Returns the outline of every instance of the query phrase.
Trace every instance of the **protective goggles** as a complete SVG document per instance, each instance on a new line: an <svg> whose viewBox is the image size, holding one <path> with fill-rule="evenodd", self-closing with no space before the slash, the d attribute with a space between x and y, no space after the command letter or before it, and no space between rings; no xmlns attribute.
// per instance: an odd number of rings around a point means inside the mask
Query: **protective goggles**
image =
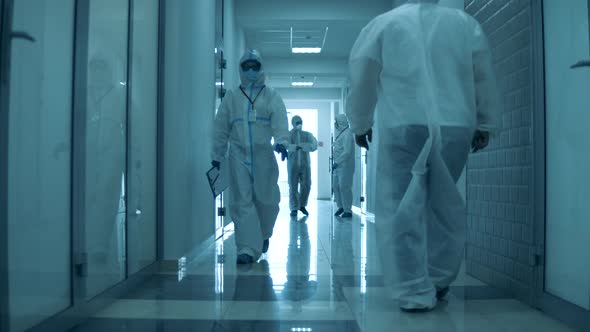
<svg viewBox="0 0 590 332"><path fill-rule="evenodd" d="M261 67L261 63L255 60L247 60L241 64L241 69L244 71L253 70L257 72L260 71Z"/></svg>

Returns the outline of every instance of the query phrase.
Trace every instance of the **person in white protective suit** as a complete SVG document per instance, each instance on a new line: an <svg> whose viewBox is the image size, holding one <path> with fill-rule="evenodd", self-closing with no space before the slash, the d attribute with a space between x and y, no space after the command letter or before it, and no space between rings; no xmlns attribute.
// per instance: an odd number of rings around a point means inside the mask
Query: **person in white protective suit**
<svg viewBox="0 0 590 332"><path fill-rule="evenodd" d="M333 184L335 199L338 208L335 215L344 218L352 218L352 186L355 167L355 160L354 156L355 148L355 141L354 136L349 127L349 123L345 114L340 114L336 116L335 123L336 136L334 141L333 150L333 163L332 167L333 173Z"/></svg>
<svg viewBox="0 0 590 332"><path fill-rule="evenodd" d="M304 214L310 215L306 208L311 188L311 180L310 153L317 150L317 139L309 132L302 130L302 121L301 117L296 115L292 119L293 128L290 132L289 143L288 147L289 157L287 162L288 168L289 194L289 203L292 217L297 216L298 210Z"/></svg>
<svg viewBox="0 0 590 332"><path fill-rule="evenodd" d="M350 54L350 73L351 87L346 112L358 145L368 148L371 140L375 113L378 118L377 171L375 220L378 246L381 256L384 280L403 311L426 311L435 307L438 300L443 299L458 273L463 258L467 216L465 205L455 185L466 163L470 145L475 151L488 145L489 134L500 128L500 100L487 39L476 20L462 11L439 6L435 0L414 0L375 18L361 32Z"/></svg>
<svg viewBox="0 0 590 332"><path fill-rule="evenodd" d="M229 147L228 165L229 173L230 212L235 226L235 239L238 251L237 264L247 264L256 261L260 255L268 250L269 242L279 210L280 194L278 183L279 169L273 153L272 137L275 143L274 150L282 155L283 162L287 155L286 145L288 141L288 122L285 105L277 92L265 85L265 77L260 54L255 50L249 50L240 60L240 69L241 84L239 88L228 92L224 98L215 117L212 156L212 165L218 168L225 157Z"/></svg>

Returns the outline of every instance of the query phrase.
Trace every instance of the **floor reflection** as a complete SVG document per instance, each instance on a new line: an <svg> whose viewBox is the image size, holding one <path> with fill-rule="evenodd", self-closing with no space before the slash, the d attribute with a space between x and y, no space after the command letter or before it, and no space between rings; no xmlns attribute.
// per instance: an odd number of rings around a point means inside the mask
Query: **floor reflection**
<svg viewBox="0 0 590 332"><path fill-rule="evenodd" d="M288 246L287 269L287 281L284 285L283 293L282 294L284 298L292 302L294 311L301 311L301 307L305 301L310 299L317 291L317 280L310 280L311 254L311 242L309 236L307 221L308 217L305 217L299 220L293 217L290 221L290 240Z"/></svg>
<svg viewBox="0 0 590 332"><path fill-rule="evenodd" d="M355 271L353 258L354 254L352 240L352 223L350 222L335 219L332 223L333 229L333 234L330 241L332 256L331 267L333 272L332 277L332 288L336 299L343 300L345 299L343 291L343 287L348 286L355 286L349 284L347 281L353 276Z"/></svg>
<svg viewBox="0 0 590 332"><path fill-rule="evenodd" d="M265 319L257 320L228 320L221 323L221 326L227 328L227 331L263 331L276 332L280 331L280 322L279 309L275 292L273 286L273 280L270 274L269 264L267 260L261 260L256 263L249 265L238 267L238 273L235 279L235 283L233 301L245 301L266 302L271 305L265 306L264 315ZM252 278L255 274L256 278Z"/></svg>
<svg viewBox="0 0 590 332"><path fill-rule="evenodd" d="M358 214L349 220L332 217L333 209L331 202L314 201L309 205L310 217L291 218L285 200L267 253L256 263L249 266L237 266L235 262L236 248L231 226L199 259L168 269L164 268L150 280L73 331L79 332L98 331L272 331L336 331L340 332L379 331L438 331L443 332L476 331L570 331L560 323L512 299L462 272L459 279L452 285L449 301L441 304L435 311L422 315L409 315L401 312L383 284L378 250L375 244L375 229L373 221Z"/></svg>

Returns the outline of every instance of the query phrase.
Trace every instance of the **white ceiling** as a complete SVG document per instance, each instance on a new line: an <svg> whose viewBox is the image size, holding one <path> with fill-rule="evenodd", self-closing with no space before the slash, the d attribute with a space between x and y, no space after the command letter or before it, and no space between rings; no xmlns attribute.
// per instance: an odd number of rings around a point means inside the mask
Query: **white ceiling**
<svg viewBox="0 0 590 332"><path fill-rule="evenodd" d="M277 87L290 87L291 82L299 80L314 81L316 88L326 88L341 87L345 85L347 74L347 57L361 29L374 17L391 9L392 0L253 0L236 0L237 23L244 29L247 47L259 50L265 61L265 69L270 85ZM291 54L291 44L296 47L323 47L321 54Z"/></svg>

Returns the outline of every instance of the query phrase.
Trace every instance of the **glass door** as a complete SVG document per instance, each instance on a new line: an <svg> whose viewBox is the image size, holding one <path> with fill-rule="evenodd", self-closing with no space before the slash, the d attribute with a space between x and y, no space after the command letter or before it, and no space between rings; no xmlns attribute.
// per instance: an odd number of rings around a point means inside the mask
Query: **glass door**
<svg viewBox="0 0 590 332"><path fill-rule="evenodd" d="M590 95L587 91L590 87L590 68L571 68L577 61L590 59L588 16L588 0L561 1L557 0L544 0L546 95L546 136L547 160L546 253L545 288L548 293L588 310L590 309L590 263L590 252L587 245L590 238L590 212L587 201L590 196L590 175L587 171L590 167L590 155L587 148L587 124L590 120Z"/></svg>
<svg viewBox="0 0 590 332"><path fill-rule="evenodd" d="M128 163L127 167L128 177L127 217L128 237L128 275L133 274L148 266L156 261L157 227L156 223L157 189L156 181L157 177L157 121L158 99L158 29L159 23L158 0L133 0L131 4L131 32L129 61L130 71L128 107Z"/></svg>
<svg viewBox="0 0 590 332"><path fill-rule="evenodd" d="M71 213L72 127L73 101L72 88L74 56L75 0L40 1L36 0L19 0L13 2L10 27L3 27L10 31L10 41L4 38L2 61L10 57L9 65L2 68L2 106L3 132L7 157L1 161L7 166L6 200L6 250L7 256L9 299L9 331L23 331L71 307L72 303L71 230Z"/></svg>
<svg viewBox="0 0 590 332"><path fill-rule="evenodd" d="M9 298L0 297L0 330L24 331L69 310L83 312L87 302L156 261L156 192L159 0L91 0L87 1L65 0L1 0L0 29L0 84L0 165L1 179L0 268L8 270L7 276L0 275L0 290L9 289Z"/></svg>
<svg viewBox="0 0 590 332"><path fill-rule="evenodd" d="M84 265L83 282L83 299L88 301L155 262L157 258L157 151L159 15L159 0L89 0L87 4L87 37L84 42L85 83L81 88L86 100L82 124L84 141L81 150L84 166L82 189L84 193L81 234L81 258Z"/></svg>
<svg viewBox="0 0 590 332"><path fill-rule="evenodd" d="M85 276L85 299L91 299L126 278L126 236L127 208L126 203L127 159L127 94L128 30L129 8L128 1L112 0L90 0L88 11L88 43L86 69L86 103L84 157L85 162L84 187L85 192L84 213L84 254L87 266Z"/></svg>

